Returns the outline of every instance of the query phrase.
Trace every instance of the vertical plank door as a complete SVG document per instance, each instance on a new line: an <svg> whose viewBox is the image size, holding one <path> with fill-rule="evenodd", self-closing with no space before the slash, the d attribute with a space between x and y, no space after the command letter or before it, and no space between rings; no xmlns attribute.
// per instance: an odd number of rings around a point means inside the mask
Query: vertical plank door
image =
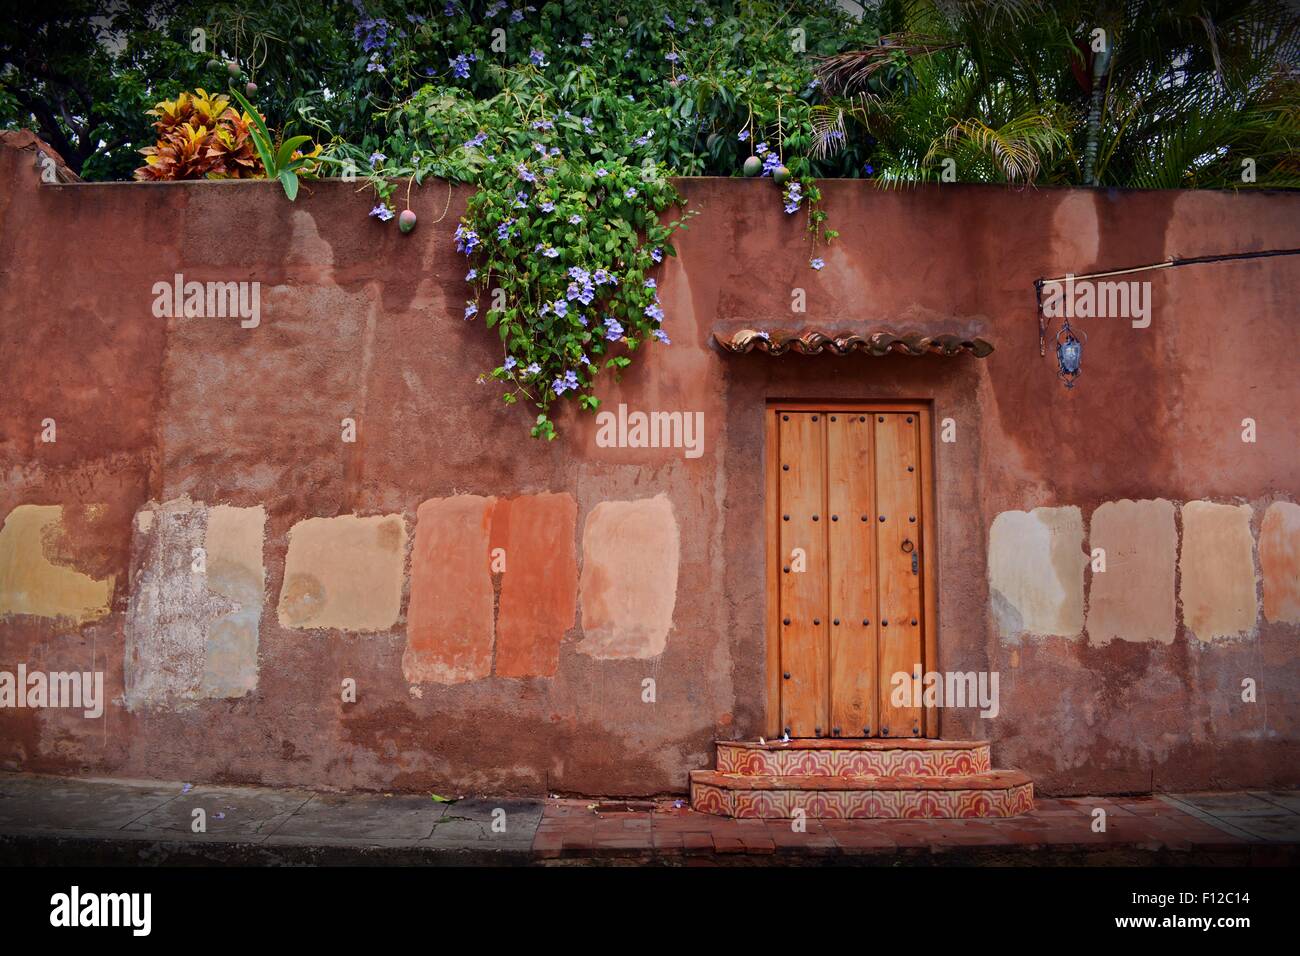
<svg viewBox="0 0 1300 956"><path fill-rule="evenodd" d="M826 414L815 412L781 412L778 424L779 436L780 582L781 714L783 727L794 737L813 737L828 734L827 583L825 492L825 468Z"/></svg>
<svg viewBox="0 0 1300 956"><path fill-rule="evenodd" d="M830 660L830 736L870 737L876 730L876 654L877 628L875 574L875 521L873 455L874 416L866 413L832 412L827 415L827 499L829 548L828 553L830 604L829 652Z"/></svg>
<svg viewBox="0 0 1300 956"><path fill-rule="evenodd" d="M894 675L923 669L923 617L920 570L922 535L919 466L919 417L913 412L876 413L875 434L876 486L876 536L879 631L878 672L880 737L920 737L922 709L915 693L901 706L893 705Z"/></svg>

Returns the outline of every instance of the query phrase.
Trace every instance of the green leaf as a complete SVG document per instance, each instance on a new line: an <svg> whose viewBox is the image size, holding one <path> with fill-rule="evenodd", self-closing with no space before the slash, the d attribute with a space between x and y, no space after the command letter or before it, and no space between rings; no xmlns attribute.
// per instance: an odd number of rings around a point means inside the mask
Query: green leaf
<svg viewBox="0 0 1300 956"><path fill-rule="evenodd" d="M284 189L286 195L290 201L294 201L298 192L299 182L297 174L293 171L287 169L280 172L278 177Z"/></svg>
<svg viewBox="0 0 1300 956"><path fill-rule="evenodd" d="M275 159L271 134L257 111L239 91L232 86L230 91L239 103L244 112L248 113L253 124L250 132L254 141L255 147L264 165L268 178L278 175L278 170L275 164Z"/></svg>
<svg viewBox="0 0 1300 956"><path fill-rule="evenodd" d="M311 140L310 136L302 135L289 138L282 143L276 158L277 169L282 169L288 167L294 151L298 146Z"/></svg>

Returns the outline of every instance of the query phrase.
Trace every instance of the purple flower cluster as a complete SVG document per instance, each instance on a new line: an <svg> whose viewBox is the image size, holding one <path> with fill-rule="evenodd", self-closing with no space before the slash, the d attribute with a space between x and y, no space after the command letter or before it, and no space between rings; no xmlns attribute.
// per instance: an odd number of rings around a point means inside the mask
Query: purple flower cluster
<svg viewBox="0 0 1300 956"><path fill-rule="evenodd" d="M554 391L557 396L562 395L565 391L578 389L580 386L575 372L571 370L567 370L562 378L556 378L552 385Z"/></svg>
<svg viewBox="0 0 1300 956"><path fill-rule="evenodd" d="M571 281L568 286L566 294L568 300L572 301L576 299L584 305L590 305L594 299L596 290L592 275L588 271L574 265L567 271Z"/></svg>
<svg viewBox="0 0 1300 956"><path fill-rule="evenodd" d="M621 324L612 316L607 316L603 322L605 329L605 338L609 341L618 341L625 335L625 331Z"/></svg>
<svg viewBox="0 0 1300 956"><path fill-rule="evenodd" d="M385 222L393 218L394 214L393 210L384 203L379 203L369 212L369 216L377 218L381 221Z"/></svg>
<svg viewBox="0 0 1300 956"><path fill-rule="evenodd" d="M779 155L774 151L770 150L766 143L758 143L755 148L755 154L763 158L762 176L769 176L775 169L781 165L781 161Z"/></svg>
<svg viewBox="0 0 1300 956"><path fill-rule="evenodd" d="M364 14L364 9L361 5L357 4L358 11L363 14L354 27L354 38L361 41L363 50L368 53L378 52L392 44L389 37L390 25L385 18L374 18Z"/></svg>
<svg viewBox="0 0 1300 956"><path fill-rule="evenodd" d="M470 64L476 61L477 57L472 53L467 54L461 53L454 58L449 60L449 64L452 69L453 76L458 79L467 79L470 75L471 69Z"/></svg>
<svg viewBox="0 0 1300 956"><path fill-rule="evenodd" d="M472 254L481 241L476 232L462 223L458 227L454 236L457 250L468 256ZM371 215L376 214L373 209ZM388 217L392 215L391 210Z"/></svg>
<svg viewBox="0 0 1300 956"><path fill-rule="evenodd" d="M354 26L354 38L360 41L363 51L370 55L366 68L367 72L386 72L382 61L383 54L396 49L396 41L391 34L393 29L387 19L368 15L361 0L354 0L354 5L359 17ZM399 35L406 35L398 30Z"/></svg>
<svg viewBox="0 0 1300 956"><path fill-rule="evenodd" d="M798 211L803 199L801 182L791 180L787 185L785 191L785 202L784 211L788 214L792 214Z"/></svg>

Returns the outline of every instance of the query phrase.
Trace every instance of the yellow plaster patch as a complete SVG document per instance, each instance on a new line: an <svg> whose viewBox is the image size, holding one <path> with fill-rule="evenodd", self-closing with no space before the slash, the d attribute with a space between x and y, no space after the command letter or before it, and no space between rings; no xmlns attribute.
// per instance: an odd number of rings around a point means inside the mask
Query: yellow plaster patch
<svg viewBox="0 0 1300 956"><path fill-rule="evenodd" d="M0 614L25 614L48 618L68 618L80 624L99 619L109 614L114 577L97 580L68 567L50 562L44 542L62 530L63 507L58 505L19 505L10 512L0 532Z"/></svg>
<svg viewBox="0 0 1300 956"><path fill-rule="evenodd" d="M1236 506L1205 501L1191 501L1182 507L1183 538L1180 565L1181 576L1180 591L1184 622L1190 632L1203 641L1232 636L1253 630L1258 613L1251 527L1251 508L1247 505Z"/></svg>

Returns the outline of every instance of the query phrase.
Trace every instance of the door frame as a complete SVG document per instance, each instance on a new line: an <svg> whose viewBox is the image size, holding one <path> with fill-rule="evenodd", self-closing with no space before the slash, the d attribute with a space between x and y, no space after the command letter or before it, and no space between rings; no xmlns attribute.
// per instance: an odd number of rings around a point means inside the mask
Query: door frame
<svg viewBox="0 0 1300 956"><path fill-rule="evenodd" d="M782 412L816 411L858 413L910 412L917 415L925 439L920 442L920 474L923 560L921 582L924 634L922 672L938 670L937 550L937 494L934 470L936 436L932 400L824 401L767 399L765 407L765 516L767 696L764 726L769 739L779 739L781 735L781 652L779 607L781 555L777 500L779 496L778 416ZM922 737L939 738L939 708L923 707Z"/></svg>

